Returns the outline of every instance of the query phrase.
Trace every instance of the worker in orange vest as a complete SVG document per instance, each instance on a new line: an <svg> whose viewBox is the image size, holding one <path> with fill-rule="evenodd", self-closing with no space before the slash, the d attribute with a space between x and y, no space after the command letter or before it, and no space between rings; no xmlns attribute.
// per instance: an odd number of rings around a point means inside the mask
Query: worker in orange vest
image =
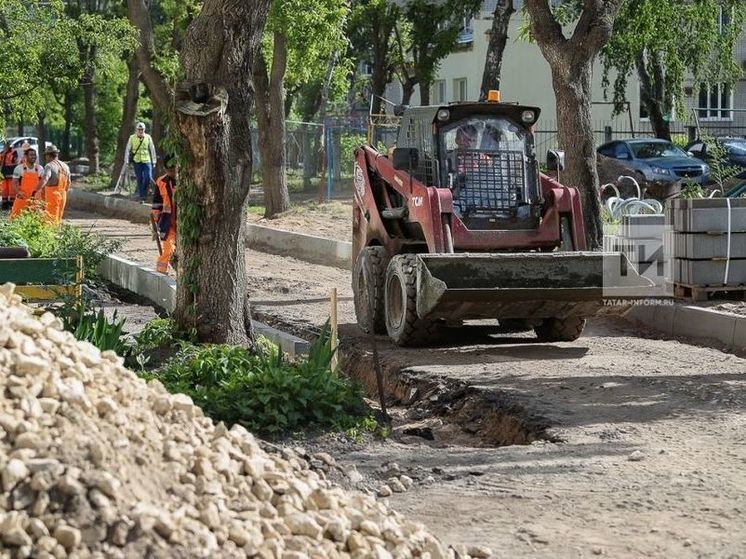
<svg viewBox="0 0 746 559"><path fill-rule="evenodd" d="M175 250L177 229L177 209L175 196L176 192L176 184L178 176L178 169L174 158L165 158L165 165L166 173L156 180L156 186L152 206L153 217L158 226L158 231L162 244L162 251L157 260L156 267L157 271L164 274L168 273L168 267Z"/></svg>
<svg viewBox="0 0 746 559"><path fill-rule="evenodd" d="M50 220L54 223L60 223L63 216L70 184L70 170L66 163L59 161L59 151L54 145L50 145L45 150L46 165L44 169L43 179L39 189L43 191L46 204L46 210Z"/></svg>
<svg viewBox="0 0 746 559"><path fill-rule="evenodd" d="M28 148L24 154L24 162L16 166L12 185L15 195L15 200L12 207L10 217L12 220L28 207L32 200L40 190L40 186L44 170L36 161L37 156L36 149Z"/></svg>
<svg viewBox="0 0 746 559"><path fill-rule="evenodd" d="M16 150L11 147L10 143L6 143L0 153L0 160L2 185L0 189L0 209L4 210L10 208L15 198L15 195L12 187L14 170L18 163L18 156Z"/></svg>

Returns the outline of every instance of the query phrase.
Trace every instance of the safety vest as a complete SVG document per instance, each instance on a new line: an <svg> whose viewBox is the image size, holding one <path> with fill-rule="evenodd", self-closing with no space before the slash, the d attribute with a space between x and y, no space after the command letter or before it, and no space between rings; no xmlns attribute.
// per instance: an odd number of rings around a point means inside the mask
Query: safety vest
<svg viewBox="0 0 746 559"><path fill-rule="evenodd" d="M130 142L130 152L135 163L152 163L150 149L151 137L146 133L141 139L135 134L130 136L129 144Z"/></svg>
<svg viewBox="0 0 746 559"><path fill-rule="evenodd" d="M11 150L3 151L2 154L2 160L0 163L2 166L2 173L3 177L8 178L12 178L14 170L17 164L17 155L16 150L12 149Z"/></svg>

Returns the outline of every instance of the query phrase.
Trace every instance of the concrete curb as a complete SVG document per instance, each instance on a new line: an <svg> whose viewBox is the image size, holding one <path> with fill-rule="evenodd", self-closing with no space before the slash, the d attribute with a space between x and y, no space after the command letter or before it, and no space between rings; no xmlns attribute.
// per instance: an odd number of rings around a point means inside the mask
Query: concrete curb
<svg viewBox="0 0 746 559"><path fill-rule="evenodd" d="M337 267L344 269L351 269L352 243L348 241L342 241L247 223L245 246L252 249L267 253L293 257L311 263ZM79 210L85 210L138 223L149 223L150 215L150 206L125 199L79 190L71 190L68 196L68 207Z"/></svg>
<svg viewBox="0 0 746 559"><path fill-rule="evenodd" d="M170 313L176 308L176 282L170 277L160 274L149 268L128 260L119 256L109 255L102 262L99 269L103 277L115 285L134 293L150 301ZM266 337L279 346L286 353L293 357L308 354L310 342L257 321L253 321L254 327L258 333Z"/></svg>
<svg viewBox="0 0 746 559"><path fill-rule="evenodd" d="M737 350L746 350L746 316L728 314L714 310L677 303L673 305L635 306L624 315L629 320L636 321L672 337L679 336L699 340L715 340Z"/></svg>

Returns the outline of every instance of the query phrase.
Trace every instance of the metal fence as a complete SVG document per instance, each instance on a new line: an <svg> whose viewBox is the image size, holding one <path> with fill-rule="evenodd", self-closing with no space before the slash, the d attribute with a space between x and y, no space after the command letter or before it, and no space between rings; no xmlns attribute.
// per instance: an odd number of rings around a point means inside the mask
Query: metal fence
<svg viewBox="0 0 746 559"><path fill-rule="evenodd" d="M352 172L355 146L368 143L374 145L380 152L385 153L396 144L398 128L397 120L381 114L381 118L373 118L373 126L369 127L368 115L358 116L329 116L322 122L309 122L287 121L286 126L286 166L289 188L294 192L317 193L320 199L329 199L337 197L352 197ZM715 136L746 136L746 126L738 125L728 121L697 121L693 118L669 123L673 139L681 144L694 139L705 133ZM611 121L593 121L594 134L597 145L617 139L655 136L649 121L631 122L624 117ZM547 150L559 148L556 121L544 120L534 132L537 157L543 162ZM252 130L255 182L261 182L261 159L259 155L257 132L255 126Z"/></svg>

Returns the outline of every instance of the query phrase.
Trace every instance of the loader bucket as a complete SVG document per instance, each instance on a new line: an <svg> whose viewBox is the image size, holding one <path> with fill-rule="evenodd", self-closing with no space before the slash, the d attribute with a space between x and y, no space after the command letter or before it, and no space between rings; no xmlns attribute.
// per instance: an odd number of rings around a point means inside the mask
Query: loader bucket
<svg viewBox="0 0 746 559"><path fill-rule="evenodd" d="M445 318L451 320L494 318L536 319L573 316L587 317L596 314L604 305L604 298L639 298L654 282L639 276L622 253L580 252L554 252L548 253L448 254L432 255L420 255L417 282L417 314L421 317Z"/></svg>

